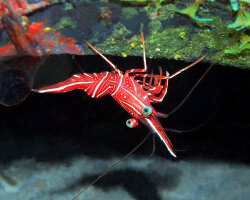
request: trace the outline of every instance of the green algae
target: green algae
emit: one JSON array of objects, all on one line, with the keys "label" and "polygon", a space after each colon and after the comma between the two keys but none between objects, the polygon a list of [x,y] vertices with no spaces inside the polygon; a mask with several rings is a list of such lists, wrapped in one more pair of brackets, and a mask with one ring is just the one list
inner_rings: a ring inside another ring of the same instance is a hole
[{"label": "green algae", "polygon": [[107,54],[113,55],[117,55],[117,52],[119,55],[123,55],[127,54],[127,50],[129,45],[127,41],[127,36],[131,34],[132,32],[126,28],[123,24],[119,23],[118,23],[114,26],[114,30],[111,36],[107,37],[107,39],[101,44],[96,45],[96,48],[100,50],[102,53]]},{"label": "green algae", "polygon": [[[202,29],[198,27],[192,28],[185,26],[163,28],[162,22],[158,20],[151,21],[146,28],[150,31],[145,35],[146,55],[150,58],[160,58],[173,59],[187,61],[192,61],[206,54],[205,61],[214,62],[233,66],[248,67],[250,66],[250,55],[244,52],[237,57],[231,56],[226,53],[221,56],[221,54],[228,45],[234,47],[234,45],[238,45],[240,34],[232,34],[228,28],[227,30],[227,24],[218,17],[214,17],[214,23],[216,28],[212,29]],[[104,54],[127,56],[142,56],[142,43],[140,34],[134,35],[123,24],[119,23],[114,26],[114,32],[102,43],[95,46]],[[228,37],[230,37],[230,44],[228,44]]]},{"label": "green algae", "polygon": [[126,19],[128,19],[126,20],[131,19],[135,17],[139,14],[136,8],[131,8],[125,7],[123,8],[122,9],[122,18]]},{"label": "green algae", "polygon": [[[185,48],[189,47],[189,51],[192,48],[189,41],[187,35],[189,35],[189,31],[185,27],[175,28],[168,28],[163,30],[161,26],[160,27],[158,23],[158,28],[153,30],[149,35],[145,37],[146,53],[148,57],[153,58],[157,58],[162,57],[170,59],[174,57],[178,57],[178,59],[183,59],[190,56],[190,52],[185,52]],[[112,54],[118,51],[124,53],[128,55],[133,55],[142,56],[142,46],[141,35],[135,35],[128,40],[127,41],[126,36],[131,32],[121,25],[115,27],[114,34],[105,40],[103,44],[95,46],[104,53],[108,54]],[[198,57],[202,53],[197,53]],[[122,34],[125,29],[127,31],[123,34]],[[115,41],[114,38],[120,39]],[[153,26],[152,23],[148,26]],[[119,35],[116,34],[119,33]]]},{"label": "green algae", "polygon": [[[173,59],[187,61],[192,61],[204,55],[206,55],[205,61],[218,63],[226,65],[242,67],[250,67],[249,43],[245,44],[241,41],[241,34],[233,29],[229,29],[227,26],[233,22],[222,20],[219,15],[213,15],[213,18],[207,18],[209,12],[205,14],[203,11],[199,12],[199,18],[197,21],[197,14],[199,6],[195,5],[195,9],[193,9],[191,18],[199,24],[199,26],[182,25],[178,24],[170,26],[164,26],[165,23],[173,20],[176,16],[176,11],[180,11],[175,4],[161,4],[156,16],[155,13],[155,8],[151,6],[144,6],[142,10],[135,12],[140,14],[145,13],[148,17],[148,24],[144,25],[144,30],[148,30],[145,35],[146,53],[147,57],[152,58],[160,58]],[[114,26],[113,33],[103,41],[95,46],[103,53],[113,55],[119,55],[124,57],[129,56],[142,56],[142,43],[140,34],[136,34],[131,30],[130,30],[120,22]],[[126,7],[126,13],[129,13],[130,7]],[[152,3],[149,1],[143,1],[143,3]],[[244,24],[250,23],[245,21],[244,20]],[[134,0],[133,4],[137,3]],[[138,3],[141,4],[142,0]]]},{"label": "green algae", "polygon": [[74,8],[73,4],[68,2],[65,2],[64,10],[66,11],[71,10],[75,9]]},{"label": "green algae", "polygon": [[60,19],[60,21],[56,23],[53,27],[55,30],[62,30],[66,28],[71,27],[73,29],[75,29],[77,26],[77,22],[73,21],[72,20],[70,17],[64,17]]}]

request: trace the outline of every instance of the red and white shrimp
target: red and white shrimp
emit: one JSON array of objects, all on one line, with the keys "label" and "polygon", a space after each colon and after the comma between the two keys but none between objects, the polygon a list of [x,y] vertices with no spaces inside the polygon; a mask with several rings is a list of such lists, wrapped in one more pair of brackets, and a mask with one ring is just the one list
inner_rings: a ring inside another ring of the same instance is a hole
[{"label": "red and white shrimp", "polygon": [[[124,74],[109,60],[90,44],[88,43],[89,46],[107,62],[112,67],[113,71],[107,71],[100,73],[88,73],[76,74],[64,81],[54,85],[34,90],[35,91],[41,93],[62,93],[77,89],[84,90],[87,94],[93,98],[99,98],[108,94],[112,96],[114,100],[118,102],[133,118],[126,120],[126,124],[130,129],[138,125],[138,120],[147,126],[148,126],[152,133],[157,134],[164,144],[172,156],[177,157],[172,147],[172,145],[157,117],[165,117],[165,115],[156,111],[150,103],[161,103],[167,92],[168,84],[168,80],[193,66],[202,60],[204,56],[199,59],[190,65],[182,69],[171,75],[167,71],[165,77],[160,69],[160,75],[146,74],[147,70],[144,39],[141,32],[143,47],[143,55],[144,69],[133,69],[127,70]],[[165,84],[162,84],[162,80],[164,80]]]}]

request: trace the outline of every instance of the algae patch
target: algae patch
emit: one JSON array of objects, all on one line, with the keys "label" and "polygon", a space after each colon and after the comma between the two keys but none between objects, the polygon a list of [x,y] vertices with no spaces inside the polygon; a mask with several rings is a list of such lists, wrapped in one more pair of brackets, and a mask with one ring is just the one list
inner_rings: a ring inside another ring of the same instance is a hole
[{"label": "algae patch", "polygon": [[70,28],[75,29],[77,26],[77,22],[73,21],[72,20],[70,17],[65,17],[61,18],[59,22],[56,23],[53,27],[54,29],[58,31],[61,30],[66,29],[64,28],[72,27]]}]

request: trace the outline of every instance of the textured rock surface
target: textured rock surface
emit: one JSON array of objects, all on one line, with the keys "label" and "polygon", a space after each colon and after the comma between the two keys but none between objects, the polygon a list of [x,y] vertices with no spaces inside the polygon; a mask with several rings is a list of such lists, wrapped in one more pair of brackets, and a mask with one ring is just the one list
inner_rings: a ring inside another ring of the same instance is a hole
[{"label": "textured rock surface", "polygon": [[[184,1],[176,2],[173,4],[169,2],[163,3],[158,7],[148,1],[142,4],[137,1],[130,2],[132,1],[69,1],[52,5],[41,11],[33,14],[28,18],[32,20],[41,20],[46,19],[49,25],[55,27],[67,36],[74,37],[86,53],[93,54],[85,43],[86,40],[93,44],[104,54],[117,55],[125,57],[129,55],[134,56],[142,56],[140,30],[143,30],[146,42],[147,56],[151,58],[161,58],[191,61],[205,54],[206,54],[206,61],[239,67],[250,67],[249,46],[249,36],[244,38],[241,33],[245,30],[238,31],[227,26],[235,20],[233,9],[227,4],[222,4],[218,2],[208,2],[200,5],[200,8],[197,13],[200,17],[208,17],[213,20],[202,22],[192,20],[189,16],[179,14],[177,10],[186,7],[191,4]],[[59,1],[51,1],[55,3]],[[244,21],[249,21],[248,18]]]},{"label": "textured rock surface", "polygon": [[[200,3],[194,5],[194,1],[146,1],[134,1],[120,0],[110,1],[96,0],[92,1],[84,0],[50,0],[50,5],[43,9],[38,10],[28,15],[28,18],[32,21],[41,21],[46,20],[48,26],[51,26],[69,37],[74,37],[85,52],[92,55],[94,53],[86,46],[85,41],[89,41],[99,49],[102,53],[106,54],[122,56],[142,56],[140,30],[144,31],[147,52],[147,56],[151,58],[159,58],[172,59],[186,61],[192,61],[205,54],[207,61],[244,68],[250,66],[249,27],[249,1],[240,1],[239,11],[233,10],[232,6],[225,2],[215,1],[195,1]],[[1,45],[6,38],[2,33],[0,41]],[[28,1],[31,3],[37,1]]]}]

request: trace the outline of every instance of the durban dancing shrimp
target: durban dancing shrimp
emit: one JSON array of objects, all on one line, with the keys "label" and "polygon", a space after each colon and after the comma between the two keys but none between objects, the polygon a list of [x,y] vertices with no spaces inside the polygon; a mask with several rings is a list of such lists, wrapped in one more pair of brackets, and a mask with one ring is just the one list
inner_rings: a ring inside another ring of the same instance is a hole
[{"label": "durban dancing shrimp", "polygon": [[[156,134],[164,144],[172,156],[177,157],[173,149],[170,141],[159,121],[157,117],[166,117],[166,115],[156,111],[150,103],[158,103],[162,102],[167,92],[168,84],[168,80],[174,77],[193,66],[202,60],[204,56],[188,66],[170,75],[167,71],[165,76],[160,68],[160,75],[147,74],[147,67],[145,49],[145,44],[143,34],[141,32],[143,51],[143,55],[144,69],[133,69],[127,70],[124,74],[107,58],[88,42],[89,47],[98,54],[111,66],[113,70],[100,73],[86,73],[76,74],[64,81],[51,86],[33,90],[40,93],[64,93],[76,89],[80,89],[84,91],[93,98],[99,98],[108,94],[112,96],[114,100],[118,102],[133,118],[126,120],[126,125],[130,128],[135,128],[138,124],[138,120],[147,126],[151,132]],[[165,80],[164,84],[161,82]]]}]

